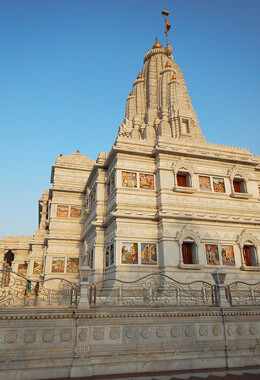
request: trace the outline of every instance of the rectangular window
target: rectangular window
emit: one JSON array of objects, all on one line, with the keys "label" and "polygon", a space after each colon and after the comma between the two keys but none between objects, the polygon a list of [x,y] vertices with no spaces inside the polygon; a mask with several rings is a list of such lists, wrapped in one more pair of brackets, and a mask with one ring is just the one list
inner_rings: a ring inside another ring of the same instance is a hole
[{"label": "rectangular window", "polygon": [[141,264],[146,265],[156,265],[157,263],[157,257],[156,244],[152,243],[141,243]]},{"label": "rectangular window", "polygon": [[213,186],[214,192],[218,192],[225,193],[225,189],[224,178],[213,177]]},{"label": "rectangular window", "polygon": [[113,265],[114,263],[114,244],[113,242],[110,246],[110,265]]},{"label": "rectangular window", "polygon": [[205,244],[206,254],[207,265],[220,265],[219,254],[218,249],[218,245],[210,244]]},{"label": "rectangular window", "polygon": [[139,176],[139,178],[140,188],[145,189],[155,190],[154,189],[154,175],[140,173]]},{"label": "rectangular window", "polygon": [[211,191],[211,181],[210,177],[206,176],[199,176],[199,184],[200,190],[207,191]]},{"label": "rectangular window", "polygon": [[178,173],[177,178],[177,184],[178,186],[187,187],[187,179],[185,175],[179,175]]},{"label": "rectangular window", "polygon": [[107,268],[109,265],[109,247],[110,246],[106,247],[105,258],[105,264]]},{"label": "rectangular window", "polygon": [[238,181],[233,181],[234,192],[239,193],[241,192],[240,186],[240,182]]},{"label": "rectangular window", "polygon": [[87,266],[89,266],[92,270],[93,266],[93,259],[94,251],[92,250],[88,252],[87,255]]},{"label": "rectangular window", "polygon": [[124,187],[137,188],[137,173],[128,172],[124,172],[123,170],[122,175],[122,187]]}]

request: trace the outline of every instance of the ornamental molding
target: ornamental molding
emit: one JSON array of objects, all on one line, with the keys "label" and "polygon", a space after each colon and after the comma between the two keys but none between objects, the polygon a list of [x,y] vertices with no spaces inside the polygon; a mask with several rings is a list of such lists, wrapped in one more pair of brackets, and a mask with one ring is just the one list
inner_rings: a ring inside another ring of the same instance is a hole
[{"label": "ornamental molding", "polygon": [[200,244],[201,240],[199,233],[193,230],[189,225],[185,225],[181,231],[177,232],[176,237],[177,240],[179,245],[181,246],[182,245],[184,240],[186,239],[193,240],[196,244],[198,246]]},{"label": "ornamental molding", "polygon": [[232,169],[228,170],[227,174],[228,174],[229,177],[231,182],[233,182],[234,178],[237,177],[238,177],[245,180],[247,183],[248,181],[248,173],[242,168],[238,165],[235,165]]},{"label": "ornamental molding", "polygon": [[173,171],[176,176],[180,170],[182,170],[189,173],[190,175],[194,175],[194,170],[193,166],[188,163],[187,161],[182,158],[181,158],[174,164],[173,165]]},{"label": "ornamental molding", "polygon": [[259,243],[256,237],[249,232],[248,230],[244,229],[241,234],[237,236],[237,242],[241,250],[242,249],[243,249],[244,244],[248,243],[248,242],[253,244],[256,248],[257,247]]}]

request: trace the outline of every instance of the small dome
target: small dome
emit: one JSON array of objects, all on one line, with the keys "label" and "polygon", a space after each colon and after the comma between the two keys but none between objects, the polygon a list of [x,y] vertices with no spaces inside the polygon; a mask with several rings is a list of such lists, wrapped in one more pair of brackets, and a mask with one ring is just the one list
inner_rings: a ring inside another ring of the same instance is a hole
[{"label": "small dome", "polygon": [[170,62],[168,60],[165,66],[165,68],[170,68],[171,66]]},{"label": "small dome", "polygon": [[137,79],[141,79],[142,77],[141,73],[139,71],[139,75],[138,73]]},{"label": "small dome", "polygon": [[162,48],[162,45],[158,42],[158,38],[156,36],[156,41],[152,48],[152,49],[161,48]]},{"label": "small dome", "polygon": [[133,91],[131,91],[129,95],[130,96],[132,96],[133,95]]}]

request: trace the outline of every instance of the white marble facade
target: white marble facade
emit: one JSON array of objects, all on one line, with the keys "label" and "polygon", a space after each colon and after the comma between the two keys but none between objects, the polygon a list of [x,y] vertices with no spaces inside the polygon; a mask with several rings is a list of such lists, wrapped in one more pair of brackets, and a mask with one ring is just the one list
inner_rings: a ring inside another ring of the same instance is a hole
[{"label": "white marble facade", "polygon": [[[32,278],[60,276],[78,282],[78,267],[84,263],[92,267],[91,281],[106,278],[117,278],[127,280],[134,280],[148,273],[163,272],[183,281],[198,279],[211,279],[210,274],[217,267],[223,267],[228,274],[227,280],[242,279],[255,281],[259,279],[260,249],[259,245],[260,235],[260,157],[253,155],[246,149],[207,143],[201,131],[196,114],[192,106],[181,70],[173,59],[171,46],[162,47],[157,41],[144,58],[144,67],[133,84],[133,89],[127,99],[125,118],[119,129],[115,142],[109,153],[100,153],[96,162],[78,152],[68,156],[58,156],[52,170],[50,189],[45,191],[39,202],[39,228],[30,240],[26,257],[27,267],[26,275]],[[4,238],[1,247],[1,262],[9,246]]]}]

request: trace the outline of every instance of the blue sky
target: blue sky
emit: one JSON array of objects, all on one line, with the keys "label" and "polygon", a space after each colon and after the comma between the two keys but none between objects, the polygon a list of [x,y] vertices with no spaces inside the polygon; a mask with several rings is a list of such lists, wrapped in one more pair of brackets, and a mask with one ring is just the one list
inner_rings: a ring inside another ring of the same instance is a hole
[{"label": "blue sky", "polygon": [[188,90],[202,130],[207,140],[216,143],[246,147],[254,154],[260,155],[259,106],[259,55],[260,27],[259,22],[260,0],[125,0],[121,1],[111,0],[0,0],[0,43],[1,49],[0,72],[0,148],[1,176],[0,200],[1,206],[0,235],[32,235],[37,227],[37,200],[50,185],[51,166],[59,153],[66,155],[78,150],[94,160],[100,151],[108,151],[113,143],[119,126],[124,118],[125,102],[138,73],[142,68],[143,56],[152,47],[156,35],[161,43],[165,44],[164,23],[160,10],[165,9],[170,12],[169,20],[172,26],[169,32],[169,42],[173,47],[174,58],[180,66],[185,78]]}]

